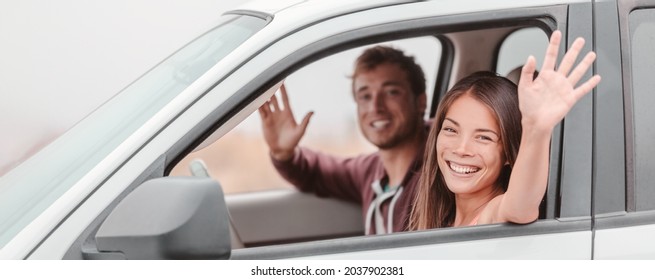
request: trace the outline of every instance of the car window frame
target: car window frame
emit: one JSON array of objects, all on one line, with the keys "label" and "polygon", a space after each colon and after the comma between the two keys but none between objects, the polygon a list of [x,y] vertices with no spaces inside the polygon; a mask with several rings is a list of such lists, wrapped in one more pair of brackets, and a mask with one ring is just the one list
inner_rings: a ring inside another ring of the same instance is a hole
[{"label": "car window frame", "polygon": [[[601,6],[597,3],[597,13],[601,12],[615,17],[618,22],[618,30],[608,34],[615,34],[619,37],[605,40],[610,42],[614,39],[616,44],[620,43],[620,48],[616,46],[608,50],[607,44],[601,46],[605,52],[611,52],[615,57],[619,57],[620,61],[608,62],[607,68],[614,65],[620,65],[620,72],[615,74],[603,68],[599,70],[618,76],[619,83],[612,87],[618,87],[622,93],[610,101],[609,94],[605,93],[597,98],[605,103],[617,104],[611,110],[612,117],[616,115],[615,110],[620,113],[612,122],[605,117],[602,123],[606,129],[614,132],[612,136],[623,141],[625,149],[616,151],[615,146],[598,147],[596,152],[598,161],[602,161],[601,157],[608,158],[617,158],[609,152],[620,153],[624,156],[620,164],[624,173],[623,181],[608,186],[604,185],[596,186],[594,202],[597,205],[613,205],[612,208],[602,209],[596,205],[595,223],[594,230],[614,229],[651,224],[655,223],[655,211],[651,210],[643,211],[638,211],[636,198],[637,192],[635,182],[634,158],[635,148],[633,96],[632,71],[632,37],[630,23],[630,13],[637,9],[655,9],[655,1],[649,0],[627,0],[623,1],[612,1]],[[608,172],[615,172],[617,165],[612,168],[604,168]],[[596,108],[596,118],[600,119],[600,108]],[[606,26],[601,23],[597,23],[597,30]],[[596,184],[607,184],[603,181],[596,180]],[[618,120],[622,121],[618,124],[614,123]],[[617,138],[616,134],[624,136]],[[609,160],[609,162],[616,162],[616,160]],[[595,173],[602,173],[601,169]],[[608,104],[604,109],[610,108]]]},{"label": "car window frame", "polygon": [[[363,248],[389,248],[409,246],[417,246],[421,244],[435,244],[436,239],[453,241],[460,240],[456,236],[479,236],[483,235],[485,239],[513,236],[569,232],[590,230],[590,216],[559,220],[550,219],[536,222],[528,226],[517,227],[507,224],[492,225],[476,228],[466,228],[448,229],[447,233],[440,229],[423,232],[396,234],[385,236],[366,236],[336,239],[339,244],[328,240],[325,244],[335,252],[344,252],[361,250]],[[296,243],[273,246],[268,246],[238,249],[233,251],[233,259],[298,257],[302,255],[312,255],[317,252],[326,253],[321,241],[316,242]],[[377,26],[365,31],[361,30],[352,35],[345,34],[344,37],[351,36],[359,39],[345,38],[344,47],[352,44],[357,41],[359,45],[401,38],[392,36],[401,32],[393,29],[399,26],[409,26],[407,28],[418,25],[414,20],[401,23],[392,23],[393,27],[385,26]],[[281,62],[275,65],[279,68],[267,77],[260,77],[268,82],[256,89],[251,88],[243,91],[252,93],[262,92],[296,69],[310,62]],[[462,25],[458,24],[445,25],[439,22],[438,27],[445,32],[462,29]],[[553,14],[544,13],[542,9],[537,10],[527,9],[543,16],[542,20],[552,19]],[[560,151],[556,148],[561,144],[561,140],[557,140],[552,151],[555,156],[559,157]],[[550,176],[551,182],[560,182],[557,178],[559,172],[551,172]],[[562,139],[561,132],[556,130],[552,139]],[[555,28],[552,22],[539,22],[548,28]],[[424,233],[433,236],[435,240],[423,237]],[[559,162],[555,162],[551,168],[559,169]],[[384,240],[390,238],[394,240],[392,245]],[[464,24],[470,28],[474,28],[477,24]],[[314,51],[314,55],[326,55],[319,51]],[[523,22],[517,18],[517,24],[525,24],[525,17]],[[366,32],[370,32],[374,35],[365,36]],[[429,19],[420,19],[415,21],[429,21]],[[559,30],[566,27],[560,23]],[[454,18],[466,17],[466,15],[459,15]],[[406,238],[405,242],[396,242]],[[289,63],[293,66],[283,66]],[[443,237],[449,235],[452,239]],[[335,47],[330,47],[333,52]],[[440,20],[444,17],[436,17]],[[439,70],[439,74],[445,73]],[[436,81],[445,80],[440,78]],[[558,183],[553,183],[554,187]]]},{"label": "car window frame", "polygon": [[595,2],[595,15],[605,20],[595,22],[598,58],[598,72],[604,80],[599,84],[595,107],[596,130],[595,171],[594,196],[594,244],[593,259],[620,259],[653,258],[654,247],[648,243],[655,230],[655,210],[638,210],[636,196],[638,192],[635,183],[635,141],[632,73],[633,69],[632,36],[630,22],[630,13],[637,9],[655,9],[655,0],[614,0]]},{"label": "car window frame", "polygon": [[[618,22],[618,29],[605,34],[616,34],[617,38],[598,37],[608,44],[599,45],[600,51],[606,52],[607,56],[599,56],[600,74],[615,77],[618,82],[611,85],[609,90],[604,90],[603,94],[597,97],[596,112],[597,125],[603,125],[606,136],[612,135],[613,139],[620,139],[624,144],[625,149],[615,149],[616,144],[597,147],[595,166],[602,166],[597,168],[597,177],[601,177],[603,173],[615,173],[618,168],[624,175],[619,182],[614,181],[608,185],[607,180],[596,179],[595,188],[595,230],[608,229],[642,225],[655,223],[655,211],[638,211],[636,198],[635,173],[634,121],[632,71],[632,36],[629,22],[631,11],[638,9],[655,9],[655,2],[650,0],[628,0],[609,2],[597,7],[597,13],[602,12],[614,17]],[[606,64],[600,64],[607,57],[621,58]],[[606,69],[619,65],[620,69],[617,74]],[[601,23],[597,23],[597,30],[608,26]],[[620,160],[603,160],[608,158],[617,158]],[[616,89],[623,94],[615,94]],[[613,205],[604,208],[600,205]],[[603,117],[599,116],[603,108]],[[616,44],[621,46],[612,46],[612,42]],[[617,133],[623,137],[616,137]],[[624,157],[617,156],[617,152]]]}]

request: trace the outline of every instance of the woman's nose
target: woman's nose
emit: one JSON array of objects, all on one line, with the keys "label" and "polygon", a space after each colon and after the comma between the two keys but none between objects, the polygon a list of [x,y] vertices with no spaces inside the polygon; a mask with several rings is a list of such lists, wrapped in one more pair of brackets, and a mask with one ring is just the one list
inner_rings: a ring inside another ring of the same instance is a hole
[{"label": "woman's nose", "polygon": [[469,141],[465,138],[461,137],[463,138],[458,139],[456,144],[455,145],[454,153],[460,156],[468,156],[472,154]]}]

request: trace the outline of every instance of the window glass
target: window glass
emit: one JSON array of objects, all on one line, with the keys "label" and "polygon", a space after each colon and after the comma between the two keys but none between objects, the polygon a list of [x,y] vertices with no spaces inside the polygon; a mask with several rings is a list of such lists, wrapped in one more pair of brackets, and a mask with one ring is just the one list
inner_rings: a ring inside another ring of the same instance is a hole
[{"label": "window glass", "polygon": [[634,150],[635,192],[637,210],[655,210],[655,171],[655,160],[655,145],[653,145],[655,137],[655,110],[652,109],[655,105],[655,82],[652,72],[655,67],[655,9],[636,10],[631,13],[629,18],[631,30],[631,50],[633,98],[634,130]]},{"label": "window glass", "polygon": [[[529,55],[532,55],[538,58],[543,57],[548,44],[548,37],[541,29],[534,27],[524,28],[511,33],[503,42],[499,50],[496,72],[506,77],[510,72],[518,67],[522,67]],[[540,69],[541,65],[540,59],[538,59],[537,69]]]},{"label": "window glass", "polygon": [[[285,82],[295,117],[298,122],[310,111],[315,112],[300,145],[328,153],[343,156],[351,156],[376,150],[362,135],[357,123],[356,106],[351,94],[351,78],[355,59],[369,46],[363,46],[338,53],[310,64],[288,76]],[[189,164],[193,159],[200,159],[204,161],[211,176],[220,181],[226,193],[236,193],[281,188],[291,188],[290,184],[280,177],[268,158],[268,147],[263,139],[259,115],[256,111],[238,126],[213,144],[199,151],[190,154],[172,170],[171,175],[190,175]],[[434,37],[421,37],[382,43],[402,50],[407,54],[415,57],[415,61],[423,68],[426,77],[428,101],[430,105],[442,51],[440,42]],[[248,170],[248,174],[244,174],[242,170]]]},{"label": "window glass", "polygon": [[266,25],[266,21],[257,17],[228,15],[223,17],[218,26],[184,47],[147,73],[34,156],[0,178],[0,247],[3,246],[68,190],[111,152],[199,77],[254,34]]}]

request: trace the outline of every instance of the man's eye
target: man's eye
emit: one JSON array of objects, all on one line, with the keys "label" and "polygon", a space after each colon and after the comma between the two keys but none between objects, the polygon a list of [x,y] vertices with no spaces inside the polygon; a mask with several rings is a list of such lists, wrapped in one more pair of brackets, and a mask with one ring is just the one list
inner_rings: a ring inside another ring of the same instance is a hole
[{"label": "man's eye", "polygon": [[390,89],[386,91],[387,94],[392,96],[399,95],[400,93],[400,91],[396,89]]},{"label": "man's eye", "polygon": [[357,99],[361,101],[367,101],[371,99],[371,95],[369,94],[360,94]]}]

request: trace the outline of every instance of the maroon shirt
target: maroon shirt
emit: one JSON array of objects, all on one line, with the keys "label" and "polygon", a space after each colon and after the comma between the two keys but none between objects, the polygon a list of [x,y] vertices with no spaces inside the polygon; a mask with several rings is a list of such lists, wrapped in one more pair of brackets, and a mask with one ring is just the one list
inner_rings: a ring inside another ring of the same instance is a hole
[{"label": "maroon shirt", "polygon": [[[406,231],[411,210],[422,163],[423,147],[421,147],[404,179],[399,187],[389,192],[398,192],[384,200],[380,204],[380,212],[377,219],[372,203],[381,192],[380,187],[373,187],[373,185],[383,186],[388,183],[388,178],[378,153],[374,153],[350,158],[341,158],[324,154],[305,148],[299,148],[292,159],[284,162],[273,160],[273,165],[284,178],[303,192],[312,192],[321,197],[333,197],[362,204],[364,224],[370,229],[365,234],[378,234],[389,233],[388,224],[391,218],[392,232]],[[383,233],[375,228],[380,226],[384,228]],[[389,216],[389,208],[393,208],[392,216]]]}]

